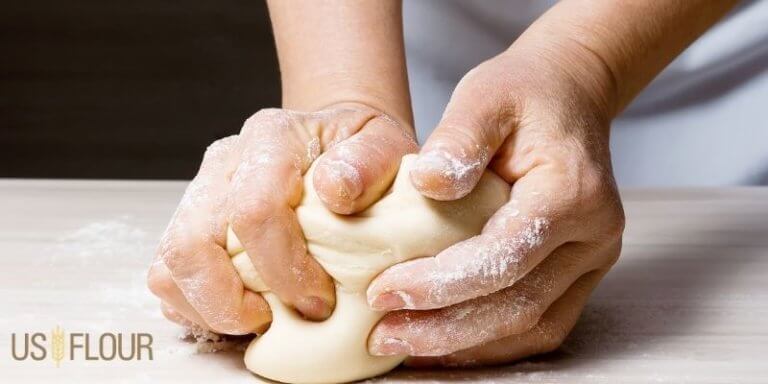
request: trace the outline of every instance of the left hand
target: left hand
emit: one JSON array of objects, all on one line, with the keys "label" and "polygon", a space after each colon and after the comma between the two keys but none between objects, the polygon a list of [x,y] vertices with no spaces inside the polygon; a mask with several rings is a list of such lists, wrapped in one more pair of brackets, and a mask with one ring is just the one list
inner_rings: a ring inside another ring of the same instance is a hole
[{"label": "left hand", "polygon": [[294,210],[302,194],[304,174],[320,153],[325,152],[316,167],[313,182],[321,200],[334,213],[347,214],[364,210],[384,193],[395,176],[401,157],[417,150],[410,125],[396,121],[383,112],[360,103],[346,102],[310,113],[278,109],[261,110],[246,121],[239,135],[219,140],[208,148],[197,175],[188,188],[161,241],[157,256],[148,274],[148,287],[162,302],[163,313],[170,320],[187,327],[234,335],[262,332],[272,320],[272,312],[262,295],[245,287],[227,252],[227,231],[228,225],[239,239],[251,262],[272,292],[307,319],[321,321],[330,316],[335,304],[334,284],[331,278],[307,252],[305,241]]},{"label": "left hand", "polygon": [[601,66],[577,65],[595,59],[586,53],[570,62],[558,61],[545,53],[517,51],[503,53],[469,72],[458,85],[441,121],[422,149],[415,169],[411,173],[412,182],[424,195],[437,200],[454,200],[469,194],[488,166],[512,185],[511,200],[490,219],[481,234],[453,246],[436,255],[395,265],[378,276],[369,286],[368,299],[373,309],[390,311],[372,331],[368,349],[375,355],[409,354],[406,364],[458,366],[502,363],[557,349],[574,325],[591,291],[619,257],[624,221],[623,210],[612,173],[608,144],[610,117]]}]

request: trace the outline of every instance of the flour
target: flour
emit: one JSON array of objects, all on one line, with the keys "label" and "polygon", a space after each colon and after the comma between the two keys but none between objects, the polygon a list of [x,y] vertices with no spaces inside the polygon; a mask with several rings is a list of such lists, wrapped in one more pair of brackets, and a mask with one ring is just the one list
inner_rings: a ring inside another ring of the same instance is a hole
[{"label": "flour", "polygon": [[[332,179],[332,183],[338,185],[337,196],[346,200],[353,200],[362,194],[363,190],[363,180],[357,168],[345,160],[327,160],[321,163],[323,172]],[[323,199],[326,204],[334,202]]]},{"label": "flour", "polygon": [[[134,322],[127,320],[137,315],[160,322],[162,317],[156,300],[152,298],[146,287],[146,268],[153,255],[157,237],[145,231],[136,218],[124,215],[102,220],[92,221],[63,233],[40,252],[40,256],[32,260],[41,275],[55,277],[30,280],[29,288],[54,293],[45,305],[36,303],[52,314],[66,314],[55,319],[66,329],[99,333],[119,331],[141,331]],[[71,310],[84,307],[92,308],[88,311]],[[38,321],[31,317],[30,322]]]},{"label": "flour", "polygon": [[[472,190],[477,182],[486,166],[488,154],[486,150],[478,148],[478,155],[471,157],[462,151],[461,155],[457,156],[449,151],[440,148],[436,148],[420,155],[414,169],[416,173],[421,175],[432,174],[439,174],[445,180],[450,183],[451,188],[450,195],[439,197],[454,199],[464,196]],[[423,185],[418,185],[418,187],[423,187]],[[419,180],[414,181],[418,184]]]},{"label": "flour", "polygon": [[[450,247],[434,258],[434,266],[428,269],[428,273],[423,276],[411,277],[427,286],[425,301],[436,308],[451,304],[456,301],[489,294],[509,286],[520,278],[531,266],[526,263],[530,254],[542,245],[549,226],[548,219],[536,217],[531,219],[522,219],[523,227],[514,237],[506,234],[485,234],[474,237]],[[406,275],[410,269],[409,262],[391,267]],[[417,259],[414,263],[425,262]]]},{"label": "flour", "polygon": [[[388,292],[411,298],[410,294],[419,295],[422,300],[418,309],[438,308],[430,312],[406,311],[393,314],[375,330],[374,343],[404,334],[413,336],[406,340],[419,340],[419,353],[424,356],[441,356],[511,334],[523,333],[532,327],[543,310],[541,293],[551,292],[555,277],[536,272],[528,278],[527,271],[533,267],[531,257],[543,245],[549,226],[548,220],[538,217],[517,219],[520,230],[513,236],[498,233],[479,235],[452,246],[435,257],[419,259],[390,267],[386,274],[399,277],[413,292],[404,293]],[[405,309],[415,309],[413,302],[406,302]],[[398,348],[393,342],[388,347]]]},{"label": "flour", "polygon": [[253,339],[253,335],[239,336],[223,335],[211,332],[195,326],[191,327],[185,327],[177,337],[181,340],[194,342],[195,352],[200,353],[212,353],[228,351],[237,351],[241,352],[245,351],[249,342]]},{"label": "flour", "polygon": [[49,251],[51,258],[46,262],[55,264],[62,262],[71,263],[73,259],[82,265],[93,263],[109,263],[112,258],[130,255],[144,255],[152,251],[152,241],[144,230],[130,223],[132,218],[128,216],[123,216],[118,219],[94,222],[90,223],[56,239],[54,248]]},{"label": "flour", "polygon": [[321,146],[319,138],[313,136],[307,145],[307,163],[309,164],[313,162],[320,155],[321,151]]},{"label": "flour", "polygon": [[405,292],[401,291],[394,291],[390,293],[397,295],[400,298],[404,304],[404,308],[414,308],[414,302],[411,296]]}]

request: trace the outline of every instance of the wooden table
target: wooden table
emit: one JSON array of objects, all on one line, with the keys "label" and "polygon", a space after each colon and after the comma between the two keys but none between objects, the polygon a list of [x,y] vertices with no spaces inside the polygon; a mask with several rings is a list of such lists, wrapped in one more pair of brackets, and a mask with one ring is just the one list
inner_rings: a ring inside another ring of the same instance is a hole
[{"label": "wooden table", "polygon": [[[457,381],[490,381],[510,383],[646,383],[650,382],[691,383],[768,383],[768,189],[627,190],[623,191],[628,221],[622,258],[595,293],[577,327],[559,353],[506,367],[467,371],[420,371],[398,370],[374,381],[410,382]],[[0,180],[0,382],[101,382],[182,381],[253,382],[257,379],[245,370],[238,353],[197,354],[195,345],[178,339],[179,330],[161,317],[156,299],[145,289],[145,273],[160,235],[186,184],[182,182],[38,181]],[[53,359],[16,361],[11,358],[11,336],[14,332],[23,341],[24,333],[43,332],[47,334],[58,325],[67,334],[85,332],[96,338],[104,332],[153,334],[153,361],[62,360],[57,368]]]}]

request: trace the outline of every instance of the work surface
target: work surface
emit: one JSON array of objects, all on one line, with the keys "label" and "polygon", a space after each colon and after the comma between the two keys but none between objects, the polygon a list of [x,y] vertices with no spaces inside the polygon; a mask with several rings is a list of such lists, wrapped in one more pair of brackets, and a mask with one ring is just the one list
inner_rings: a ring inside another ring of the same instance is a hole
[{"label": "work surface", "polygon": [[[768,189],[716,189],[710,190],[623,190],[628,221],[622,258],[594,294],[576,328],[559,352],[510,366],[468,371],[429,371],[397,370],[374,382],[489,381],[511,383],[649,383],[768,383],[768,230]],[[0,180],[0,382],[107,382],[175,381],[249,383],[259,380],[245,371],[241,355],[235,352],[213,354],[197,353],[195,345],[178,339],[179,329],[162,318],[155,298],[145,289],[145,273],[160,235],[185,187],[185,182],[109,182]],[[50,330],[59,325],[65,333],[86,332],[95,340],[104,332],[153,334],[153,361],[86,361],[80,351],[73,361],[66,358],[57,367],[50,355],[41,361],[11,359],[12,333],[17,334],[17,350],[22,349],[24,333],[46,332],[50,345]]]}]

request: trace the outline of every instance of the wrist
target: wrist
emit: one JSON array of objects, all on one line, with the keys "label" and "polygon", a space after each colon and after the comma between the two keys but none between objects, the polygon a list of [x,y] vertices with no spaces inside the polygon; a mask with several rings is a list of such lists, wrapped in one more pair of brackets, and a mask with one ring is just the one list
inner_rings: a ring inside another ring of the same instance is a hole
[{"label": "wrist", "polygon": [[510,67],[523,73],[521,77],[527,84],[525,88],[527,93],[536,94],[555,107],[581,111],[595,120],[610,122],[616,116],[619,91],[616,78],[607,61],[586,47],[576,44],[567,44],[552,40],[512,46],[501,55],[510,62]]},{"label": "wrist", "polygon": [[401,3],[397,0],[369,1],[269,1],[270,16],[272,21],[281,74],[284,108],[302,111],[314,111],[333,104],[345,102],[360,102],[377,109],[410,126],[412,121],[402,30]]},{"label": "wrist", "polygon": [[615,1],[565,0],[559,2],[529,27],[510,49],[528,49],[539,50],[549,57],[550,62],[561,62],[560,70],[573,78],[604,108],[609,120],[621,112],[654,77],[692,42],[736,4],[736,0],[711,1],[705,0],[673,1]]}]

